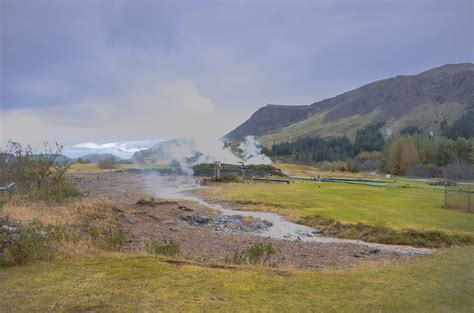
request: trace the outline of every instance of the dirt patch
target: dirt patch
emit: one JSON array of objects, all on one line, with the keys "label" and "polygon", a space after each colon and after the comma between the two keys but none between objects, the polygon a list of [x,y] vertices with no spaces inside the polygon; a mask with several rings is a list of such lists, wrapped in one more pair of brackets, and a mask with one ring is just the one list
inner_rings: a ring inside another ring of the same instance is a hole
[{"label": "dirt patch", "polygon": [[342,243],[332,244],[270,239],[244,234],[225,233],[214,228],[188,222],[182,218],[192,213],[194,215],[204,215],[213,218],[219,215],[216,211],[193,202],[185,201],[171,201],[165,202],[160,201],[158,205],[140,205],[136,203],[141,199],[150,199],[154,194],[152,189],[161,187],[150,180],[152,174],[134,174],[115,172],[91,172],[87,173],[70,173],[69,180],[82,191],[85,196],[98,196],[109,200],[114,205],[112,211],[119,227],[124,233],[126,240],[123,247],[123,251],[130,252],[143,252],[147,242],[153,241],[162,242],[174,241],[179,243],[181,248],[181,258],[211,264],[221,264],[232,258],[236,250],[244,250],[253,244],[268,243],[274,247],[276,253],[272,257],[272,263],[292,267],[317,269],[336,268],[345,268],[379,261],[383,262],[406,259],[410,256],[393,253],[367,253],[368,248],[363,246],[349,243]]}]

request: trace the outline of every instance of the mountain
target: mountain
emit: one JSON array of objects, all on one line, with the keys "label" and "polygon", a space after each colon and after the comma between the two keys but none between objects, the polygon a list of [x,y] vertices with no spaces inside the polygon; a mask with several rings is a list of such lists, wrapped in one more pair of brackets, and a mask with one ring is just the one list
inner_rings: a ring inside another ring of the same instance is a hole
[{"label": "mountain", "polygon": [[190,158],[196,155],[198,152],[196,149],[194,140],[189,138],[179,138],[160,142],[159,143],[147,149],[141,150],[135,153],[134,154],[131,159],[136,162],[144,162],[151,161],[161,163],[169,163],[174,160],[179,160],[185,158]]},{"label": "mountain", "polygon": [[103,160],[112,158],[116,160],[114,161],[120,161],[123,159],[113,154],[108,153],[100,154],[95,153],[93,154],[89,154],[81,156],[77,159],[80,159],[84,161],[87,161],[91,163],[98,163]]},{"label": "mountain", "polygon": [[245,122],[223,137],[230,140],[241,140],[247,136],[254,135],[266,146],[279,142],[296,140],[298,138],[309,136],[334,137],[345,136],[353,140],[357,130],[374,123],[385,123],[381,130],[386,134],[399,131],[410,126],[418,127],[427,131],[431,128],[438,134],[442,121],[446,120],[449,126],[467,112],[474,109],[474,64],[470,63],[449,64],[428,70],[419,74],[398,76],[373,82],[343,94],[308,105],[291,106],[279,105],[268,105],[258,110]]}]

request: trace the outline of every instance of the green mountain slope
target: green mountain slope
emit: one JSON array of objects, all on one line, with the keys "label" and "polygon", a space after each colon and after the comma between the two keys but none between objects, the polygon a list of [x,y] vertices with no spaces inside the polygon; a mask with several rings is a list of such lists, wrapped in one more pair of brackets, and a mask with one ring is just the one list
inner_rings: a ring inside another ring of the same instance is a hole
[{"label": "green mountain slope", "polygon": [[468,63],[462,64],[449,64],[426,71],[416,75],[394,77],[374,82],[332,98],[321,101],[305,106],[288,106],[268,105],[255,112],[250,119],[225,136],[228,140],[239,140],[250,135],[257,136],[263,144],[270,145],[275,142],[292,141],[298,138],[308,136],[334,137],[345,135],[353,139],[357,130],[371,123],[381,122],[385,123],[381,131],[385,133],[396,132],[408,126],[416,126],[427,131],[431,128],[437,133],[444,118],[450,124],[457,120],[466,112],[474,109],[474,64]]}]

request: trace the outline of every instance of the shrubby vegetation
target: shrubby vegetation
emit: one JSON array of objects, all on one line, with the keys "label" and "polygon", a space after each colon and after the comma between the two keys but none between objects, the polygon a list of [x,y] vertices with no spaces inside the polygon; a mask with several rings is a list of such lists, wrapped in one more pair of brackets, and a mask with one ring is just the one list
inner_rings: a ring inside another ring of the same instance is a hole
[{"label": "shrubby vegetation", "polygon": [[119,251],[122,247],[125,241],[125,236],[123,232],[119,229],[115,227],[109,227],[93,227],[89,230],[89,234],[95,244],[99,247],[106,250],[115,251]]},{"label": "shrubby vegetation", "polygon": [[[59,248],[60,243],[66,241],[76,241],[78,238],[74,232],[64,226],[54,225],[46,225],[35,219],[32,223],[16,226],[17,230],[13,235],[0,227],[0,266],[5,266],[22,265],[28,262],[50,260],[55,254]],[[4,225],[8,225],[8,220],[0,220],[0,226]]]},{"label": "shrubby vegetation", "polygon": [[454,140],[443,137],[431,142],[426,136],[420,135],[413,135],[411,136],[404,136],[394,139],[386,145],[385,153],[386,157],[385,170],[391,174],[428,177],[444,177],[450,179],[469,179],[474,178],[473,154],[474,148],[474,139],[467,139],[460,137]]},{"label": "shrubby vegetation", "polygon": [[[241,165],[228,164],[224,163],[221,166],[221,177],[229,181],[233,181],[240,176],[252,176],[261,177],[269,175],[281,175],[281,172],[275,167],[271,165],[245,165],[243,169]],[[215,163],[202,163],[196,165],[192,168],[195,176],[207,176],[212,177],[214,173]]]},{"label": "shrubby vegetation", "polygon": [[164,240],[166,241],[164,242],[151,241],[146,244],[146,248],[149,252],[157,255],[174,256],[180,254],[181,248],[180,249],[180,244],[177,242],[172,240],[168,241]]},{"label": "shrubby vegetation", "polygon": [[268,264],[271,258],[275,253],[275,250],[271,244],[267,243],[258,243],[251,245],[243,251],[237,250],[235,251],[234,255],[230,261],[234,263],[245,264],[261,264],[263,265]]},{"label": "shrubby vegetation", "polygon": [[14,182],[19,193],[43,199],[59,201],[78,194],[77,190],[72,186],[66,182],[66,173],[70,166],[68,162],[62,159],[62,146],[56,144],[52,147],[45,141],[43,151],[38,152],[34,152],[30,145],[25,147],[19,143],[10,141],[6,147],[4,152],[0,153],[0,184],[4,185],[10,183]]},{"label": "shrubby vegetation", "polygon": [[360,239],[368,242],[372,242],[388,244],[404,245],[408,245],[435,248],[448,247],[455,245],[472,245],[474,242],[474,237],[470,235],[464,235],[458,234],[454,235],[438,230],[422,230],[408,229],[396,230],[388,227],[375,225],[365,225],[361,223],[355,224],[346,223],[344,224],[334,220],[315,215],[305,217],[299,221],[303,224],[315,227],[322,230],[324,234],[343,238],[356,239]]}]

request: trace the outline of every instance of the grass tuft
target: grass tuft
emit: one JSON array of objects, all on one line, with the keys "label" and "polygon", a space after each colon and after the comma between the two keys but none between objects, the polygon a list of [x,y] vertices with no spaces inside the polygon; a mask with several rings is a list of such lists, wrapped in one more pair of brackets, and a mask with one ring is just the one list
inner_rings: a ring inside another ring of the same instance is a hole
[{"label": "grass tuft", "polygon": [[93,242],[99,247],[111,251],[120,251],[125,241],[125,236],[122,230],[112,227],[92,227],[89,232],[89,234],[93,240]]},{"label": "grass tuft", "polygon": [[243,251],[237,250],[235,251],[234,255],[230,261],[233,263],[244,264],[268,264],[271,258],[275,253],[275,251],[272,245],[268,243],[256,243],[258,244],[253,244],[247,248]]},{"label": "grass tuft", "polygon": [[146,249],[151,253],[158,255],[173,256],[175,256],[179,255],[180,251],[180,245],[178,242],[174,241],[165,242],[163,243],[155,241],[151,241],[146,243]]}]

